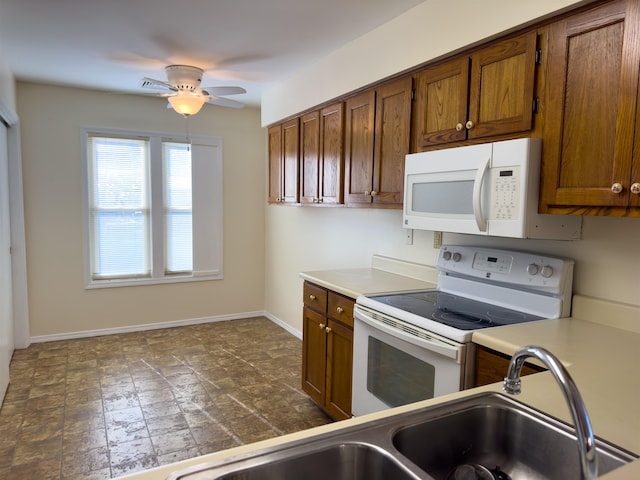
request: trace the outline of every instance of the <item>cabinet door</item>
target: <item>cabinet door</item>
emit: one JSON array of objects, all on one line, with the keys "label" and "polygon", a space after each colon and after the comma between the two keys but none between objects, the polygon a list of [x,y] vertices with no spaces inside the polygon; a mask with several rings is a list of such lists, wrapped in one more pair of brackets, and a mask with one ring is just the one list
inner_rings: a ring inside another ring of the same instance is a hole
[{"label": "cabinet door", "polygon": [[415,76],[416,97],[413,116],[415,137],[414,142],[414,150],[419,151],[423,148],[434,145],[442,144],[466,139],[466,130],[465,126],[467,119],[469,69],[469,57],[465,57],[426,69]]},{"label": "cabinet door", "polygon": [[317,110],[303,116],[300,121],[300,200],[302,204],[317,203],[320,196],[319,189],[320,144],[320,114]]},{"label": "cabinet door", "polygon": [[405,156],[410,152],[410,135],[412,84],[412,77],[407,77],[381,87],[376,90],[375,133],[373,187],[371,194],[374,204],[394,205],[400,207],[403,203],[404,179],[404,168]]},{"label": "cabinet door", "polygon": [[373,160],[375,117],[375,91],[369,91],[346,100],[345,143],[345,203],[350,204],[370,204],[372,200],[370,193],[373,188]]},{"label": "cabinet door", "polygon": [[320,154],[318,179],[320,204],[343,204],[344,148],[344,103],[339,103],[322,109],[320,113]]},{"label": "cabinet door", "polygon": [[327,328],[325,317],[305,306],[303,309],[303,347],[302,370],[302,388],[312,399],[320,405],[324,405],[325,395],[326,363],[327,336],[326,329]]},{"label": "cabinet door", "polygon": [[[541,192],[541,211],[549,211],[549,207],[560,206],[559,213],[603,214],[608,212],[607,207],[624,207],[628,205],[638,82],[638,67],[640,63],[639,2],[620,0],[603,5],[550,25],[547,82],[545,93],[548,102],[543,133],[543,164]],[[616,194],[612,187],[618,183],[623,190]]]},{"label": "cabinet door", "polygon": [[282,164],[282,131],[281,124],[268,128],[268,172],[269,176],[268,189],[268,203],[279,203],[281,198],[282,174],[281,166]]},{"label": "cabinet door", "polygon": [[298,188],[299,142],[299,127],[298,118],[285,122],[282,126],[282,146],[283,150],[282,163],[282,190],[281,195],[284,203],[297,203],[299,192]]},{"label": "cabinet door", "polygon": [[[477,345],[476,352],[475,380],[474,385],[476,387],[498,382],[501,382],[507,374],[510,361],[510,357],[508,356]],[[536,365],[531,365],[525,363],[521,370],[521,376],[524,376],[544,371],[545,369]]]},{"label": "cabinet door", "polygon": [[530,130],[532,124],[536,59],[537,32],[533,31],[524,35],[498,42],[471,54],[471,69],[468,122],[466,126],[468,131],[468,139],[493,136]]},{"label": "cabinet door", "polygon": [[329,329],[327,336],[327,367],[325,407],[330,416],[336,420],[351,418],[352,378],[353,350],[353,330],[339,322],[329,319],[328,323]]}]

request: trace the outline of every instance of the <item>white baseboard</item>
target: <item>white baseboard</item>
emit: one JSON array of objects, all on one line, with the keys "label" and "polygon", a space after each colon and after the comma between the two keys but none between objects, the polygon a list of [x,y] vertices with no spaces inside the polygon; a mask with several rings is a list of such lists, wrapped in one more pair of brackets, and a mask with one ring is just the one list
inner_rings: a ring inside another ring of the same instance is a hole
[{"label": "white baseboard", "polygon": [[264,312],[263,315],[270,320],[301,340],[302,340],[302,332],[295,329],[290,325],[284,322],[278,318],[268,312]]},{"label": "white baseboard", "polygon": [[134,332],[169,328],[224,321],[250,318],[264,316],[299,338],[301,338],[301,334],[285,323],[265,311],[257,311],[255,312],[249,312],[211,317],[190,319],[148,324],[102,329],[90,330],[57,334],[36,336],[30,337],[30,343],[38,343],[90,337]]}]

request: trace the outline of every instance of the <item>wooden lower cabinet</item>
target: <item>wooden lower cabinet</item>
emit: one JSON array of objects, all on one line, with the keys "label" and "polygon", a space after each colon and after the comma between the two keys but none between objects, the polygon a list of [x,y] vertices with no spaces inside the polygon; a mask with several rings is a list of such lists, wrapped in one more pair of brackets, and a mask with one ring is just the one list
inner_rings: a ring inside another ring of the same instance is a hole
[{"label": "wooden lower cabinet", "polygon": [[[509,362],[511,357],[502,353],[478,345],[476,346],[475,369],[475,381],[474,386],[476,387],[498,382],[502,382],[504,378],[507,374]],[[521,376],[537,373],[546,370],[538,366],[525,363],[521,371]]]},{"label": "wooden lower cabinet", "polygon": [[304,283],[303,334],[302,389],[335,420],[351,418],[351,390],[353,355],[353,310],[354,300],[309,282]]}]

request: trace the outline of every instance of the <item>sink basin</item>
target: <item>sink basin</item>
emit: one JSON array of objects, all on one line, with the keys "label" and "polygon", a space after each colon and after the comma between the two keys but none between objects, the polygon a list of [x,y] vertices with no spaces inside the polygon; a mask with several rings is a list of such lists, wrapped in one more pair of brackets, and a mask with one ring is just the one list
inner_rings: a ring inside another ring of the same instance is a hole
[{"label": "sink basin", "polygon": [[246,468],[209,478],[217,480],[263,480],[267,479],[342,480],[381,480],[385,479],[404,480],[411,480],[416,479],[387,453],[380,449],[366,444],[351,443],[336,445],[320,451],[303,454],[281,460],[277,460]]},{"label": "sink basin", "polygon": [[[495,393],[483,393],[461,399],[352,426],[267,448],[243,455],[198,465],[171,474],[166,480],[317,480],[329,478],[333,480],[387,479],[400,480],[447,480],[453,470],[462,464],[480,464],[490,469],[498,468],[515,480],[560,479],[580,478],[579,456],[574,429],[507,396]],[[599,439],[596,441],[600,475],[634,460],[635,456]]]},{"label": "sink basin", "polygon": [[377,447],[364,443],[340,443],[316,450],[313,444],[311,449],[305,447],[264,458],[257,457],[251,461],[243,461],[238,464],[234,462],[218,469],[208,469],[186,476],[176,477],[192,480],[293,480],[301,479],[308,480],[390,480],[417,480],[418,478],[405,468],[387,452]]},{"label": "sink basin", "polygon": [[[492,469],[497,467],[514,479],[559,479],[580,478],[580,465],[576,437],[573,429],[561,422],[521,405],[491,401],[481,405],[473,405],[435,419],[401,429],[393,436],[393,445],[402,454],[435,479],[445,479],[456,466],[464,464],[480,464]],[[623,452],[602,445],[597,448],[599,476],[627,463]]]}]

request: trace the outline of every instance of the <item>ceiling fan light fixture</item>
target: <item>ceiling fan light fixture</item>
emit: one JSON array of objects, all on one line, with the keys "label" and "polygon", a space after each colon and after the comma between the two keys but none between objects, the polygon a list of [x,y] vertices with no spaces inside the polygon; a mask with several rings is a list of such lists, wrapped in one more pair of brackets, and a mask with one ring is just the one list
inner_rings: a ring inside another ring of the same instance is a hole
[{"label": "ceiling fan light fixture", "polygon": [[179,91],[176,95],[169,97],[168,100],[172,108],[178,113],[184,116],[188,116],[197,114],[206,102],[206,98],[191,93],[187,91]]}]

